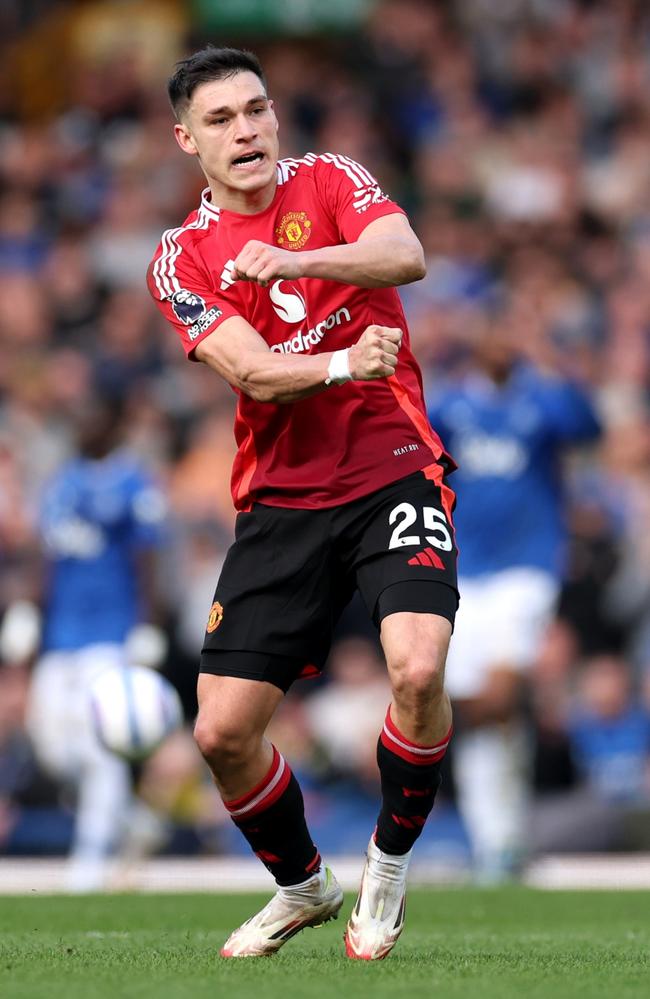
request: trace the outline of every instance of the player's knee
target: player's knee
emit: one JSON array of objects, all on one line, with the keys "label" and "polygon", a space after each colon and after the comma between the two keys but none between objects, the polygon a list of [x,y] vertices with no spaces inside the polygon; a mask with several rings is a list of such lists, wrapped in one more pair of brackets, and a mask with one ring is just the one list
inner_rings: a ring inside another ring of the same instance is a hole
[{"label": "player's knee", "polygon": [[199,715],[194,728],[194,738],[201,753],[211,766],[218,769],[226,769],[244,764],[251,754],[251,748],[252,740],[250,735],[244,728],[237,728],[227,721]]},{"label": "player's knee", "polygon": [[395,696],[416,700],[430,700],[442,695],[444,683],[444,661],[436,657],[417,656],[412,654],[406,654],[401,662],[395,665],[391,672],[392,685]]}]

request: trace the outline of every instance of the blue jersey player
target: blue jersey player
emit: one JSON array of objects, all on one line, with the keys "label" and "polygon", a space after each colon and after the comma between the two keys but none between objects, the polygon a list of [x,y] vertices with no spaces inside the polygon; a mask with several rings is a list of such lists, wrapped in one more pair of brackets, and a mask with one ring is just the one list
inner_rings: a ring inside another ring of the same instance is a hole
[{"label": "blue jersey player", "polygon": [[102,888],[108,875],[107,859],[119,843],[131,795],[129,766],[102,748],[94,736],[88,715],[87,688],[96,673],[109,665],[126,663],[126,642],[150,613],[147,598],[152,560],[160,543],[164,504],[162,493],[138,460],[120,445],[121,417],[114,404],[94,403],[81,422],[78,454],[62,466],[43,492],[41,526],[45,566],[42,650],[34,674],[29,716],[30,730],[38,754],[45,766],[59,778],[73,782],[78,788],[77,818],[67,886],[75,892]]},{"label": "blue jersey player", "polygon": [[566,534],[563,513],[562,454],[568,446],[595,440],[600,427],[587,391],[576,381],[559,374],[556,366],[534,364],[522,356],[521,342],[506,325],[493,324],[476,343],[474,363],[468,372],[442,386],[429,401],[429,418],[460,465],[453,479],[458,499],[455,520],[460,557],[461,604],[447,662],[446,683],[458,709],[454,765],[459,804],[470,837],[478,877],[491,880],[509,873],[521,858],[526,802],[527,778],[525,732],[517,717],[523,674],[533,661],[542,635],[553,613],[563,570]]}]

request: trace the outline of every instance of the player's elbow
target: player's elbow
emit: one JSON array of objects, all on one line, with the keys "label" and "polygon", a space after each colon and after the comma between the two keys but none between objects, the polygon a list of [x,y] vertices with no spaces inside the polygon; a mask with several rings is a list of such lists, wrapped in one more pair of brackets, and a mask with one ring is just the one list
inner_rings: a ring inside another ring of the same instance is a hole
[{"label": "player's elbow", "polygon": [[412,248],[413,256],[411,267],[411,275],[410,280],[415,281],[423,279],[426,274],[426,263],[423,248],[418,242],[416,246]]},{"label": "player's elbow", "polygon": [[299,396],[284,370],[279,370],[278,365],[273,363],[276,359],[276,355],[269,351],[255,351],[241,354],[234,363],[234,373],[233,384],[244,394],[259,403],[270,403],[277,404],[295,401]]},{"label": "player's elbow", "polygon": [[257,402],[268,402],[273,401],[270,390],[264,386],[256,384],[254,380],[246,377],[242,377],[235,380],[236,385],[242,393]]},{"label": "player's elbow", "polygon": [[283,401],[273,390],[266,386],[262,386],[251,384],[247,382],[240,386],[242,391],[254,401],[262,403],[271,403]]},{"label": "player's elbow", "polygon": [[399,283],[404,284],[411,283],[420,280],[426,276],[426,265],[423,248],[418,240],[411,240],[404,244],[398,257],[395,259],[399,261],[400,276]]},{"label": "player's elbow", "polygon": [[235,374],[235,381],[238,388],[246,395],[257,402],[266,403],[280,401],[276,388],[261,376],[257,366],[242,359]]},{"label": "player's elbow", "polygon": [[244,380],[239,386],[242,392],[257,402],[264,403],[285,404],[297,401],[300,395],[293,390],[282,389],[269,383],[256,382],[254,378]]},{"label": "player's elbow", "polygon": [[259,360],[260,352],[253,352],[243,351],[237,356],[231,356],[227,359],[220,355],[214,343],[210,343],[209,338],[197,347],[195,356],[222,375],[229,383],[233,387],[257,402],[271,402],[276,401],[273,387],[269,384]]}]

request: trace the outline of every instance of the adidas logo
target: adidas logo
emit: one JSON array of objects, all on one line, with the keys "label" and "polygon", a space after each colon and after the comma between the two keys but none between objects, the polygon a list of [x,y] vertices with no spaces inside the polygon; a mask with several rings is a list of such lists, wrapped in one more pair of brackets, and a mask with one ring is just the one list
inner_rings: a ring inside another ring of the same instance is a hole
[{"label": "adidas logo", "polygon": [[429,547],[417,553],[414,557],[408,560],[408,565],[420,565],[438,569],[444,570],[445,566],[443,561],[440,556]]},{"label": "adidas logo", "polygon": [[235,261],[232,259],[226,262],[221,275],[221,283],[220,287],[221,291],[227,290],[237,279],[235,275]]}]

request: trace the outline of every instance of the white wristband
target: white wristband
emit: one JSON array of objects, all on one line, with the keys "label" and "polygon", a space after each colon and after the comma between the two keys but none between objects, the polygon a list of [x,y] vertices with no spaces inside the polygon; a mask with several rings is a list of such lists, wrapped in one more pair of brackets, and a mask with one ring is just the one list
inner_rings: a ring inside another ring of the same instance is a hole
[{"label": "white wristband", "polygon": [[329,386],[333,383],[339,385],[352,380],[349,365],[349,348],[334,351],[330,360],[328,368],[328,376],[325,381],[325,385]]}]

